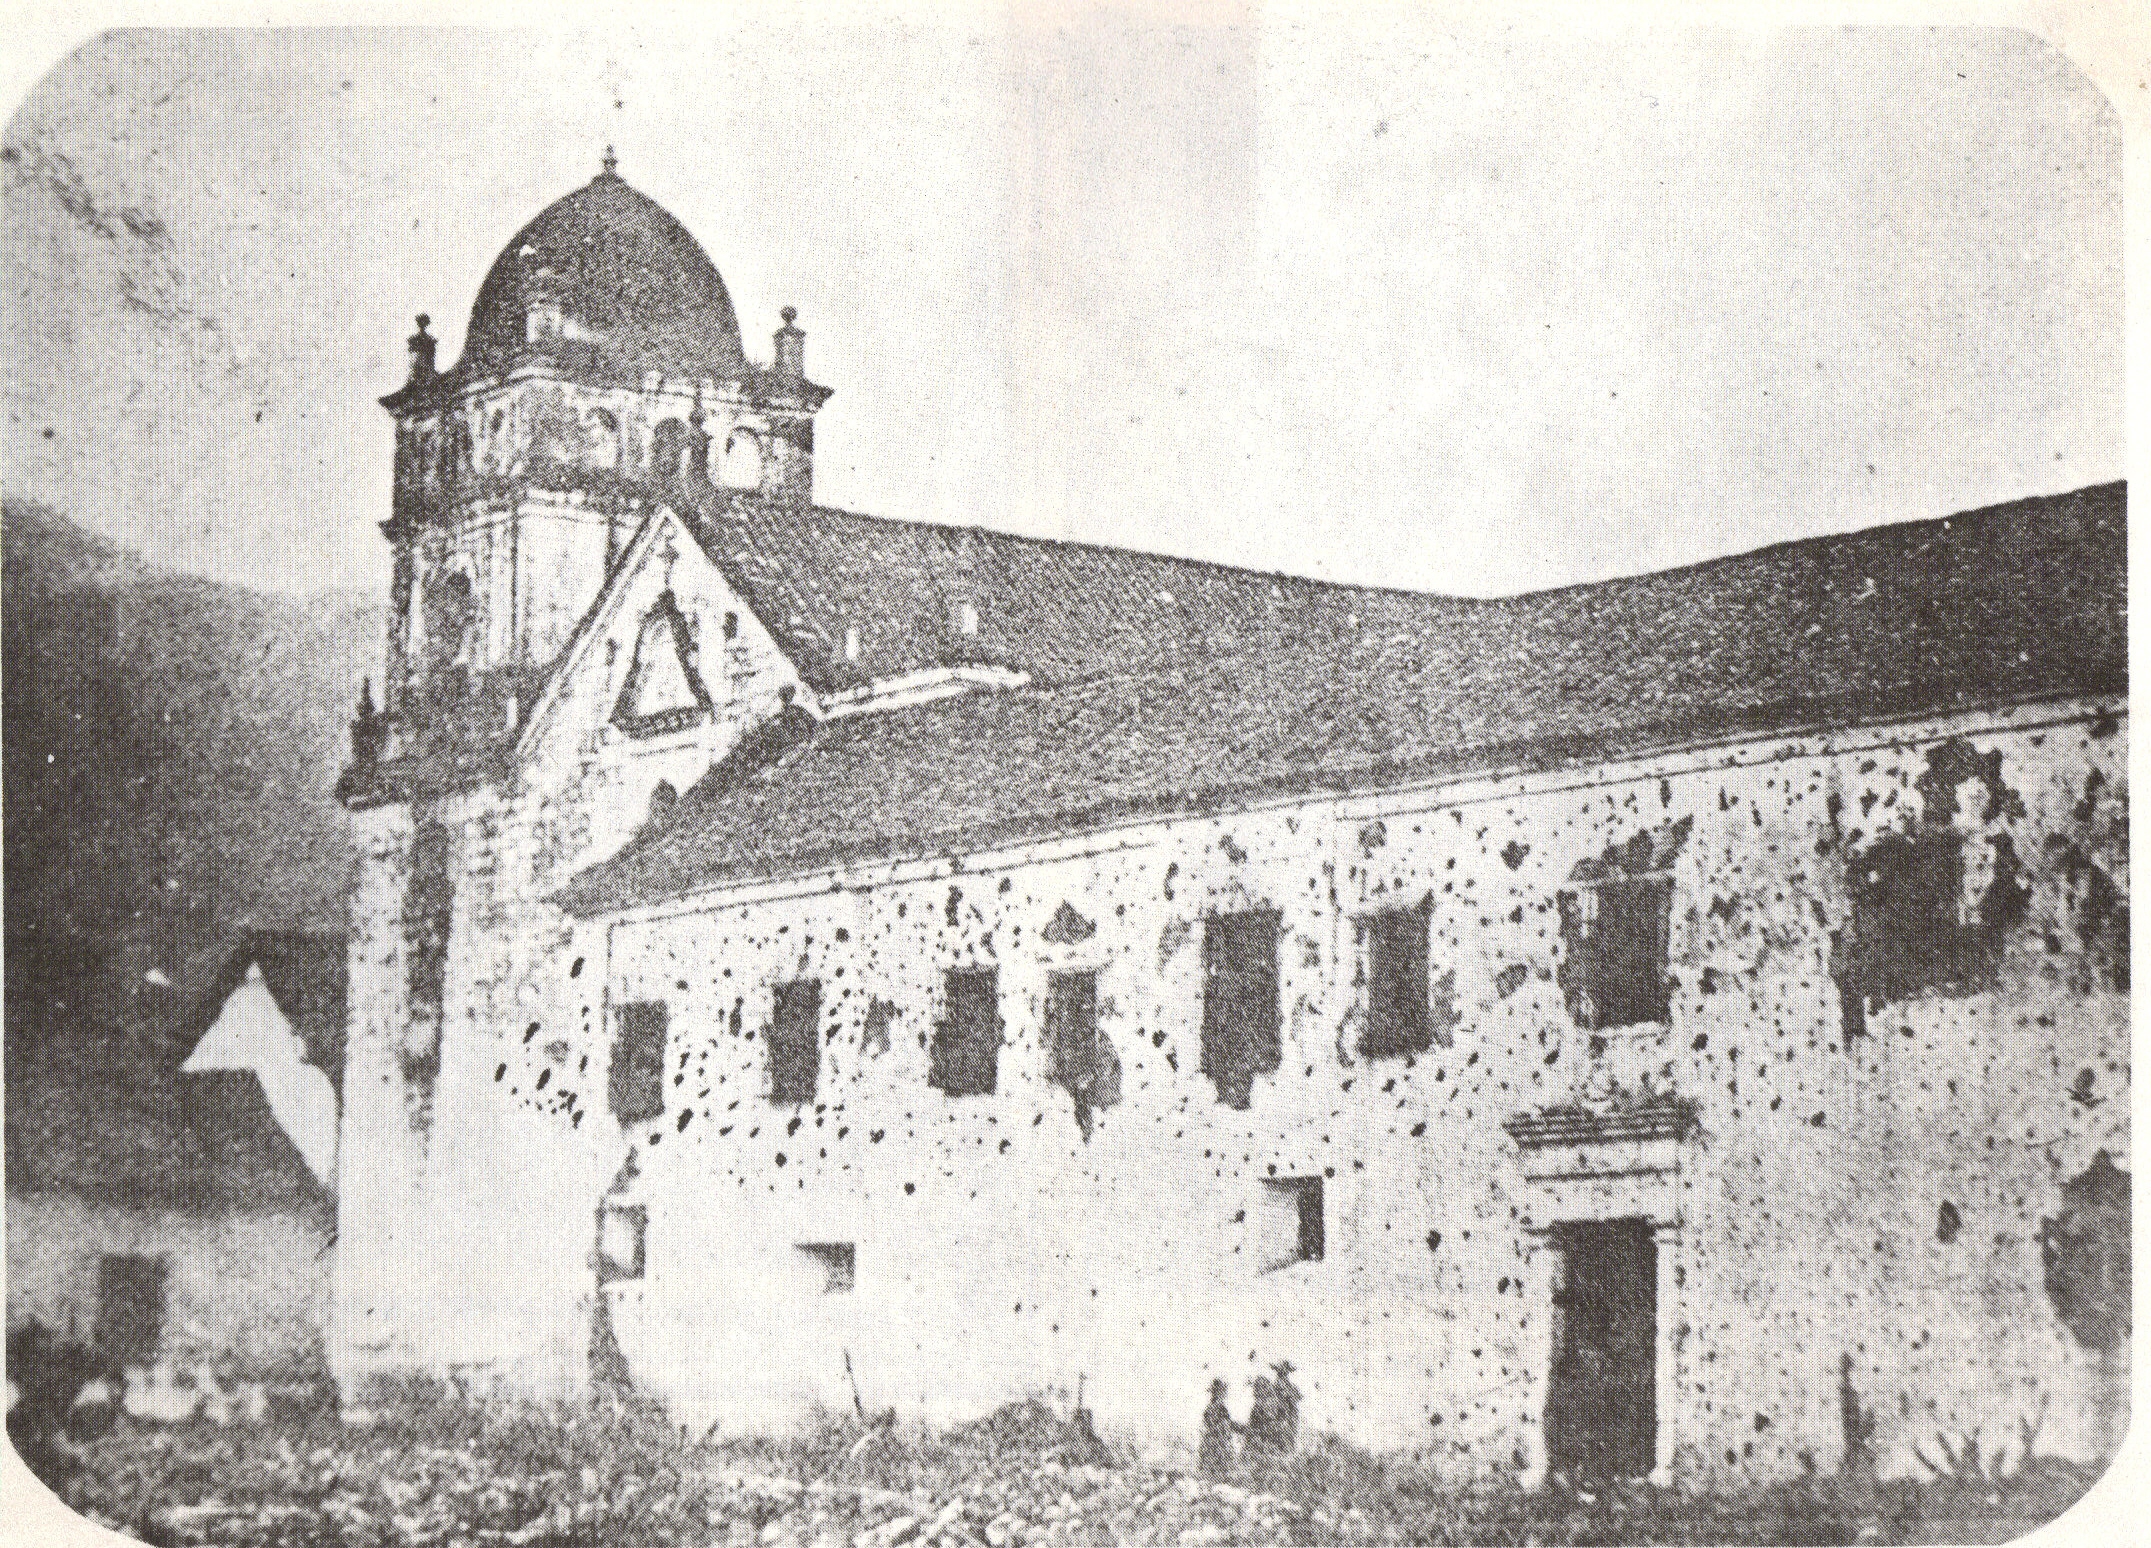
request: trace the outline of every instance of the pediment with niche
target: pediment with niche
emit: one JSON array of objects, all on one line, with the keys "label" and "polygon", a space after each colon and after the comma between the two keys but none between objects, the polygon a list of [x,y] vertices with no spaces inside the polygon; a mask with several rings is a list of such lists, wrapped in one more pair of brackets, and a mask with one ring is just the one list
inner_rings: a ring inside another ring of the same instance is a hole
[{"label": "pediment with niche", "polygon": [[612,722],[633,737],[650,737],[683,730],[712,714],[713,701],[699,670],[699,653],[693,631],[669,589],[662,593],[644,617],[637,634],[633,657],[613,709]]}]

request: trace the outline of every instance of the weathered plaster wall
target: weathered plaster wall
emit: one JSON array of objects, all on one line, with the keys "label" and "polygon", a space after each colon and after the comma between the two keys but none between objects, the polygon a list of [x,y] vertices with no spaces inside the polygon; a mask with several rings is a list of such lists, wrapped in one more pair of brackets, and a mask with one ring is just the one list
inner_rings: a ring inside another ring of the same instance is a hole
[{"label": "weathered plaster wall", "polygon": [[[403,1131],[413,1183],[372,1238],[372,1293],[395,1337],[345,1361],[346,1374],[407,1359],[563,1392],[585,1379],[595,1210],[605,1196],[648,1207],[647,1273],[604,1291],[633,1376],[690,1423],[778,1424],[815,1402],[848,1407],[847,1349],[869,1402],[949,1418],[1082,1375],[1099,1420],[1154,1437],[1188,1434],[1211,1374],[1241,1382],[1282,1357],[1299,1366],[1308,1423],[1375,1445],[1427,1446],[1461,1466],[1539,1467],[1549,1338],[1547,1226],[1560,1219],[1646,1214],[1660,1225],[1660,1421],[1668,1461],[1686,1476],[1836,1465],[1842,1355],[1891,1469],[1943,1427],[2001,1432],[2046,1408],[2045,1446],[2092,1453],[2097,1366],[2061,1329],[2042,1290],[2038,1226],[2099,1148],[2127,1166],[2126,743],[2112,714],[2084,705],[1695,752],[1645,763],[1122,828],[1002,854],[801,879],[572,930],[544,894],[626,836],[660,776],[681,789],[790,683],[774,648],[693,555],[676,560],[672,588],[703,624],[737,609],[738,717],[677,745],[627,745],[602,727],[660,568],[642,573],[516,790],[446,803],[460,868],[431,1122]],[[1670,1021],[1643,1028],[1579,1032],[1564,1001],[1559,893],[1578,864],[1686,819],[1674,863]],[[1980,978],[1875,1003],[1848,1045],[1844,1003],[1853,882],[1889,827],[1953,830],[1968,956]],[[1280,910],[1284,1061],[1235,1112],[1200,1073],[1203,915],[1251,905]],[[1532,1182],[1503,1118],[1641,1086],[1697,1102],[1700,1125],[1669,1172]],[[1354,914],[1427,898],[1443,1043],[1413,1058],[1361,1057]],[[1048,974],[1094,968],[1123,1093],[1084,1137],[1040,1043]],[[996,966],[1005,1034],[995,1095],[952,1099],[927,1084],[927,1046],[949,968]],[[604,1108],[615,1008],[646,997],[669,1005],[667,1108],[626,1133]],[[775,983],[822,979],[823,1061],[814,1104],[771,1105],[764,1037]],[[1328,1248],[1322,1261],[1256,1272],[1266,1177],[1324,1178]],[[354,1007],[366,972],[395,980],[398,842],[385,818],[354,926]],[[799,1243],[855,1242],[856,1289],[832,1296]],[[413,1090],[396,1075],[346,1113],[384,1135]],[[397,1019],[388,987],[364,1023],[380,1059]],[[1044,938],[1064,903],[1096,929],[1082,940]],[[354,1179],[346,1166],[345,1243],[356,1255]]]},{"label": "weathered plaster wall", "polygon": [[319,1359],[331,1241],[324,1216],[282,1211],[208,1214],[164,1209],[119,1209],[61,1194],[8,1196],[7,1313],[10,1326],[29,1316],[88,1340],[98,1321],[99,1258],[109,1253],[163,1257],[167,1262],[165,1329],[161,1352],[183,1360],[205,1355],[230,1357],[259,1374],[299,1371]]},{"label": "weathered plaster wall", "polygon": [[[532,726],[520,778],[513,786],[355,814],[358,864],[350,930],[352,1031],[347,1061],[339,1230],[349,1247],[340,1266],[331,1342],[335,1371],[347,1394],[361,1393],[372,1371],[490,1364],[543,1391],[572,1390],[585,1373],[591,1212],[617,1158],[617,1138],[545,1120],[501,1100],[491,1072],[548,1014],[570,962],[568,921],[546,900],[571,874],[616,849],[645,818],[660,780],[683,792],[752,725],[775,714],[798,684],[782,654],[683,532],[645,546],[545,718]],[[609,723],[644,616],[668,588],[691,623],[716,713],[705,722],[662,736],[637,739]],[[407,927],[413,835],[422,821],[448,828],[453,888],[438,1040],[412,1047]],[[562,1034],[559,1027],[530,1041],[541,1049]]]},{"label": "weathered plaster wall", "polygon": [[[2124,737],[2091,713],[1775,743],[1628,767],[1121,830],[1085,842],[835,884],[827,879],[584,930],[538,1030],[485,1072],[507,1105],[600,1127],[610,1012],[624,1000],[663,999],[671,1009],[667,1112],[623,1136],[635,1160],[617,1195],[649,1207],[647,1275],[607,1292],[632,1371],[688,1418],[751,1426],[848,1399],[841,1353],[848,1348],[870,1402],[949,1417],[1083,1373],[1101,1421],[1184,1435],[1213,1373],[1240,1380],[1287,1356],[1300,1367],[1309,1423],[1380,1445],[1431,1445],[1467,1464],[1535,1466],[1547,1357],[1547,1257],[1534,1228],[1577,1216],[1648,1213],[1662,1224],[1662,1420],[1683,1474],[1836,1464],[1839,1356],[1848,1352],[1887,1467],[1942,1426],[2000,1429],[2048,1404],[2046,1443],[2085,1452],[2090,1362],[2063,1334],[2041,1289],[2038,1224],[2098,1148],[2127,1164],[2127,1006],[2084,900],[2087,864],[2127,896]],[[1961,731],[1999,763],[2007,801],[1971,781],[1958,802],[1968,918],[1991,888],[1995,838],[2007,835],[2030,892],[1986,983],[1878,1006],[1848,1048],[1831,952],[1850,915],[1846,876],[1879,831],[1935,801],[1931,751]],[[1603,1033],[1578,1032],[1561,995],[1558,892],[1579,862],[1682,818],[1691,824],[1675,863],[1670,1022]],[[1204,914],[1254,904],[1280,909],[1284,1060],[1236,1113],[1198,1072]],[[1503,1118],[1646,1083],[1695,1100],[1701,1123],[1670,1174],[1558,1185],[1528,1182]],[[1354,1052],[1353,913],[1431,895],[1434,977],[1454,973],[1448,1045],[1369,1063]],[[1039,1028],[1047,973],[1093,966],[1124,1092],[1084,1140],[1065,1092],[1047,1082]],[[1007,1037],[996,1095],[951,1099],[927,1085],[927,1044],[947,968],[996,965]],[[764,1042],[772,984],[809,975],[824,982],[822,1087],[809,1107],[771,1105]],[[1328,1193],[1326,1258],[1265,1275],[1251,1263],[1265,1177],[1319,1174]],[[829,1296],[796,1243],[855,1241],[856,1291]],[[1040,933],[1064,901],[1097,926],[1087,941],[1053,946]],[[1945,1200],[1963,1223],[1949,1242],[1936,1233]]]}]

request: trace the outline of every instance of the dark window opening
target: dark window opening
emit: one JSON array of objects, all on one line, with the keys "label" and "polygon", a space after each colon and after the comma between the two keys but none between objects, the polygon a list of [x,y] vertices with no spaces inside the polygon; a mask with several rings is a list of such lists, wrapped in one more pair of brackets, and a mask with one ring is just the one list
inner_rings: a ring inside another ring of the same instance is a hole
[{"label": "dark window opening", "polygon": [[652,477],[662,482],[670,482],[679,478],[685,470],[689,441],[686,425],[681,420],[668,418],[656,425],[651,442],[650,469]]},{"label": "dark window opening", "polygon": [[1077,1123],[1086,1141],[1091,1136],[1096,1111],[1117,1104],[1121,1097],[1121,1064],[1110,1040],[1099,1027],[1095,971],[1054,973],[1049,980],[1045,1019],[1049,1079],[1071,1093]]},{"label": "dark window opening", "polygon": [[1549,1468],[1572,1479],[1633,1478],[1650,1472],[1656,1460],[1656,1245],[1647,1221],[1629,1220],[1561,1223],[1554,1228],[1553,1361],[1545,1418]]},{"label": "dark window opening", "polygon": [[664,1108],[663,1079],[669,1008],[662,1002],[632,1002],[619,1007],[617,1033],[609,1071],[609,1101],[612,1114],[623,1124],[643,1122],[661,1115]]},{"label": "dark window opening", "polygon": [[1572,1017],[1582,1029],[1608,1029],[1669,1019],[1667,968],[1672,882],[1666,875],[1609,878],[1558,895],[1565,953],[1560,976]]},{"label": "dark window opening", "polygon": [[427,1082],[438,1067],[440,1026],[453,911],[454,886],[452,833],[444,824],[431,821],[419,823],[413,837],[403,916],[407,1026],[401,1055],[406,1077]]},{"label": "dark window opening", "polygon": [[951,970],[946,977],[945,1015],[935,1028],[930,1051],[931,1061],[930,1083],[951,1096],[990,1094],[996,1091],[998,1052],[1001,1040],[996,969]]},{"label": "dark window opening", "polygon": [[1325,1251],[1325,1211],[1323,1178],[1316,1176],[1264,1179],[1257,1225],[1258,1268],[1266,1273],[1300,1262],[1321,1261]]},{"label": "dark window opening", "polygon": [[1279,914],[1268,909],[1212,916],[1205,922],[1204,947],[1205,980],[1201,1072],[1215,1082],[1220,1103],[1239,1110],[1248,1109],[1255,1075],[1277,1071],[1281,1062],[1278,961]]},{"label": "dark window opening", "polygon": [[98,1265],[98,1309],[93,1337],[96,1348],[114,1362],[123,1365],[145,1365],[154,1362],[161,1340],[165,1322],[167,1265],[162,1258],[128,1254],[102,1255]]},{"label": "dark window opening", "polygon": [[820,980],[806,979],[780,985],[775,988],[772,1018],[768,1035],[771,1079],[770,1098],[773,1103],[794,1104],[813,1100],[818,1083],[821,988]]},{"label": "dark window opening", "polygon": [[856,1286],[856,1261],[855,1244],[848,1242],[801,1243],[797,1249],[820,1270],[822,1277],[822,1294],[850,1294]]},{"label": "dark window opening", "polygon": [[1412,908],[1386,911],[1360,922],[1359,931],[1364,949],[1365,1021],[1357,1047],[1364,1056],[1378,1058],[1427,1051],[1431,1045],[1429,961],[1429,908],[1424,904]]},{"label": "dark window opening", "polygon": [[1972,992],[1994,981],[2007,937],[2028,911],[2031,889],[2007,832],[1990,838],[1990,881],[1975,901],[1967,897],[1964,834],[1951,826],[1930,824],[1912,832],[1888,832],[1849,859],[1847,879],[1851,908],[1847,925],[1831,935],[1831,971],[1839,989],[1845,1047],[1867,1032],[1867,1017],[1884,1006],[1932,991],[1947,994]]}]

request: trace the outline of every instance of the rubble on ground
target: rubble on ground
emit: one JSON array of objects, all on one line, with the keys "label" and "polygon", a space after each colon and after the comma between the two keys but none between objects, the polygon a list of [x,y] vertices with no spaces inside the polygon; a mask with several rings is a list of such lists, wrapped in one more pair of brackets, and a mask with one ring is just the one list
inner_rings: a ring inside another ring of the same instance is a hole
[{"label": "rubble on ground", "polygon": [[127,1420],[87,1445],[61,1439],[69,1466],[48,1479],[76,1510],[105,1526],[169,1548],[598,1548],[1031,1548],[1031,1544],[1448,1543],[2005,1541],[2058,1514],[2089,1481],[2085,1471],[2047,1462],[2018,1486],[1889,1485],[1824,1478],[1724,1495],[1680,1494],[1639,1484],[1595,1492],[1523,1491],[1512,1484],[1444,1482],[1428,1463],[1374,1458],[1325,1437],[1288,1458],[1247,1460],[1222,1481],[1108,1449],[1112,1465],[1068,1460],[1078,1429],[1035,1400],[946,1431],[832,1418],[785,1442],[682,1438],[650,1413],[451,1409],[360,1430],[325,1414],[310,1425],[146,1426]]}]

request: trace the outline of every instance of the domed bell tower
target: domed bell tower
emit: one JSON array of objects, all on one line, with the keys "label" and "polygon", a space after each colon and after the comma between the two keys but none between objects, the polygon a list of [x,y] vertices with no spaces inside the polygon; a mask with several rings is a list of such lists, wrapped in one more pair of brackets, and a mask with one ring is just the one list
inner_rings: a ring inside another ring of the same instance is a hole
[{"label": "domed bell tower", "polygon": [[813,418],[830,393],[805,377],[804,334],[786,306],[766,366],[746,358],[728,290],[702,248],[672,215],[619,178],[609,151],[601,174],[543,211],[509,241],[478,290],[458,363],[441,371],[428,316],[417,318],[405,384],[380,401],[397,423],[392,512],[383,529],[394,551],[386,679],[380,711],[363,715],[365,747],[379,758],[509,737],[641,524],[663,506],[689,519],[737,501],[812,503]]}]

